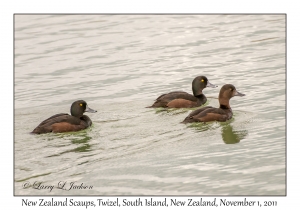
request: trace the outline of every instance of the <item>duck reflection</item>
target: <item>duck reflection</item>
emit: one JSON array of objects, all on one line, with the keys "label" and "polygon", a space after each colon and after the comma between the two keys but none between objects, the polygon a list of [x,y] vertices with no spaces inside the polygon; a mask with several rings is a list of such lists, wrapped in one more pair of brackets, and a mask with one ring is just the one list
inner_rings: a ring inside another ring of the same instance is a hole
[{"label": "duck reflection", "polygon": [[88,136],[86,131],[78,131],[80,132],[72,133],[74,132],[66,133],[60,133],[56,135],[55,136],[57,141],[57,137],[58,138],[62,139],[64,143],[60,144],[56,144],[52,146],[60,148],[69,147],[70,143],[69,141],[66,141],[66,139],[68,139],[72,142],[71,143],[77,146],[74,148],[65,150],[58,153],[52,154],[46,157],[50,157],[59,156],[67,153],[74,152],[87,152],[91,151],[91,146],[89,143],[89,141],[93,138],[89,136]]},{"label": "duck reflection", "polygon": [[75,144],[79,144],[77,145],[79,146],[74,149],[73,148],[73,152],[87,152],[91,150],[91,145],[88,143],[91,138],[92,140],[92,137],[84,135],[81,135],[76,138],[71,140],[72,143]]},{"label": "duck reflection", "polygon": [[215,124],[211,123],[192,123],[187,126],[187,127],[195,129],[198,132],[203,132],[211,130],[214,130],[215,126]]},{"label": "duck reflection", "polygon": [[225,144],[235,144],[240,142],[240,140],[244,139],[248,134],[249,133],[245,130],[241,131],[234,131],[232,126],[229,124],[222,126],[222,138]]}]

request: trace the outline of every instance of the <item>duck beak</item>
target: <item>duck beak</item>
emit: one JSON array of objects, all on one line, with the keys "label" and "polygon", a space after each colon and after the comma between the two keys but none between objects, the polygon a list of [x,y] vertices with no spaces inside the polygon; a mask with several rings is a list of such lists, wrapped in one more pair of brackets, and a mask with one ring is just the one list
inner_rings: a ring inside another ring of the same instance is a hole
[{"label": "duck beak", "polygon": [[208,80],[207,83],[206,87],[210,87],[213,88],[218,87],[218,86],[211,84]]},{"label": "duck beak", "polygon": [[237,90],[234,95],[235,96],[245,96],[245,94],[239,93]]},{"label": "duck beak", "polygon": [[97,111],[90,108],[86,105],[85,113],[86,112],[94,113],[97,112]]}]

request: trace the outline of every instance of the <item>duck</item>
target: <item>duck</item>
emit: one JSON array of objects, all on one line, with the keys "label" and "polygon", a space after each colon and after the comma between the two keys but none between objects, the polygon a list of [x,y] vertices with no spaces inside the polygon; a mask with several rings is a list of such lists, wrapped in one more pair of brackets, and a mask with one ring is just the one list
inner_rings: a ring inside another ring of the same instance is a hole
[{"label": "duck", "polygon": [[184,119],[182,123],[203,122],[208,122],[215,121],[224,122],[232,118],[233,113],[229,103],[229,101],[232,97],[237,96],[245,96],[245,94],[243,94],[237,91],[234,85],[230,84],[225,84],[220,90],[218,99],[219,99],[220,108],[216,108],[209,106],[204,107],[193,111]]},{"label": "duck", "polygon": [[147,108],[156,108],[160,107],[169,108],[191,108],[200,106],[206,103],[207,99],[203,93],[202,94],[203,89],[207,87],[211,87],[214,88],[218,86],[211,84],[205,76],[198,76],[193,80],[192,85],[192,87],[193,95],[189,94],[189,93],[181,91],[175,91],[160,95],[155,101],[152,106],[148,106]]},{"label": "duck", "polygon": [[79,131],[87,128],[91,126],[92,125],[92,121],[91,120],[87,115],[83,115],[84,112],[87,112],[94,113],[98,111],[92,109],[88,107],[87,103],[83,100],[78,100],[74,102],[73,102],[70,109],[71,115],[70,115],[66,113],[62,113],[54,115],[40,123],[31,133],[34,134],[40,134],[53,132],[54,133],[70,132],[75,131]]}]

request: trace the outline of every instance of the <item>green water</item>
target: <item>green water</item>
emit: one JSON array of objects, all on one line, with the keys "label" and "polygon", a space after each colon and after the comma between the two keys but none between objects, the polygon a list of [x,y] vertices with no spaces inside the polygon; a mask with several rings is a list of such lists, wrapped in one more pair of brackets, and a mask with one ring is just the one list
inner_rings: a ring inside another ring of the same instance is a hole
[{"label": "green water", "polygon": [[[285,75],[285,15],[125,15],[105,16],[101,15],[41,16],[31,15],[27,16],[15,15],[15,80],[14,175],[16,195],[285,195],[286,181]],[[190,113],[191,109],[166,110],[162,109],[147,109],[160,94],[180,90],[192,93],[191,84],[194,76],[205,75],[210,82],[220,87],[203,89],[208,98],[207,105],[218,107],[217,97],[221,86],[227,83],[233,84],[246,97],[233,97],[230,102],[234,115],[232,119],[224,123],[219,122],[186,124],[179,123]],[[41,121],[57,113],[69,113],[71,103],[79,98],[84,100],[98,113],[86,113],[93,121],[92,127],[84,131],[58,134],[33,135],[29,134]],[[46,189],[38,190],[31,187],[25,188],[23,183],[41,182],[45,185],[57,185],[61,181],[68,183],[74,182],[94,187],[92,189],[67,191],[56,188],[50,192]]]}]

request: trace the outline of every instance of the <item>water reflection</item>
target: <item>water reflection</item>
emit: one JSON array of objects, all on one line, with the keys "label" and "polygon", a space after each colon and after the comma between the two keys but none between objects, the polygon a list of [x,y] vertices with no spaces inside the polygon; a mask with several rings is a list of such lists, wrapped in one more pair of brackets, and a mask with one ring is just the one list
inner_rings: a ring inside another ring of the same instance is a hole
[{"label": "water reflection", "polygon": [[[91,146],[89,143],[89,141],[93,138],[89,136],[88,136],[86,131],[82,131],[78,133],[74,132],[66,133],[60,133],[56,135],[55,134],[56,140],[56,141],[54,145],[51,146],[56,147],[64,148],[63,147],[69,148],[70,144],[70,143],[76,146],[75,148],[65,150],[55,154],[52,154],[45,157],[51,157],[60,156],[67,153],[74,152],[86,152],[91,151]],[[70,139],[70,141],[68,140],[66,139]]]},{"label": "water reflection", "polygon": [[218,125],[216,123],[212,122],[205,123],[201,122],[194,122],[196,123],[192,123],[188,124],[189,129],[190,128],[194,128],[194,129],[199,132],[203,132],[215,129],[217,129]]},{"label": "water reflection", "polygon": [[191,128],[195,129],[198,132],[207,132],[211,130],[216,130],[221,127],[221,135],[223,140],[225,144],[234,144],[238,143],[248,135],[248,131],[246,130],[234,130],[231,124],[229,124],[231,121],[223,123],[215,122],[204,123],[200,122],[198,122],[189,124],[188,127]]},{"label": "water reflection", "polygon": [[225,125],[222,125],[222,138],[225,144],[235,144],[240,142],[240,140],[244,139],[248,134],[249,133],[245,130],[241,131],[234,131],[232,126],[229,124]]},{"label": "water reflection", "polygon": [[91,145],[88,143],[90,139],[93,139],[89,136],[84,135],[80,136],[78,137],[80,138],[73,139],[70,141],[74,144],[79,144],[79,146],[72,150],[75,152],[87,152],[91,150]]}]

